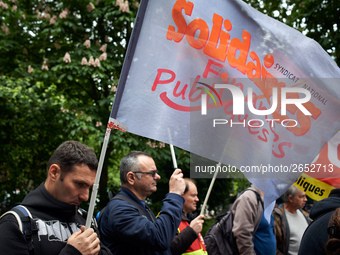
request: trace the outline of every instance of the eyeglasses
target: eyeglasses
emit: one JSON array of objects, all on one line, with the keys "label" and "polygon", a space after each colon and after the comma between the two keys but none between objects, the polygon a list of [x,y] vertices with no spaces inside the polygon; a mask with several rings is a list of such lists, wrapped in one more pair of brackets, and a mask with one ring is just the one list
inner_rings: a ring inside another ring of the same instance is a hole
[{"label": "eyeglasses", "polygon": [[152,175],[153,179],[156,175],[157,173],[158,175],[158,170],[154,170],[146,172],[138,171],[131,171],[134,173],[148,174]]}]

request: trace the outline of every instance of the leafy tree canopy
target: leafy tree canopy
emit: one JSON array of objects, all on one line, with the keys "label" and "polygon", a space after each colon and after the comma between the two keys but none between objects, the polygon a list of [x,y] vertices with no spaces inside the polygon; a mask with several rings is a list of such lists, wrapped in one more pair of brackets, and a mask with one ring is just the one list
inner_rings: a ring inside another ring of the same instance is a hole
[{"label": "leafy tree canopy", "polygon": [[[139,6],[139,1],[107,0],[44,0],[0,0],[0,144],[0,201],[8,200],[9,206],[21,201],[24,195],[42,182],[46,176],[46,163],[54,149],[63,141],[73,139],[83,142],[92,147],[99,157],[107,123],[136,14]],[[335,0],[300,0],[270,1],[246,0],[255,8],[299,30],[319,42],[326,51],[339,63],[339,30],[339,2]],[[132,150],[147,151],[154,157],[162,177],[158,186],[159,191],[150,196],[150,200],[157,210],[168,188],[168,182],[173,169],[168,145],[128,133],[112,132],[104,163],[99,195],[100,200],[99,209],[107,204],[107,189],[117,192],[120,186],[119,175],[119,164],[121,157]],[[228,203],[229,196],[246,187],[242,180],[217,179],[209,203],[210,208],[219,210]],[[176,148],[178,163],[188,177],[190,161],[189,153]],[[210,184],[210,179],[199,179],[198,183],[201,203]]]}]

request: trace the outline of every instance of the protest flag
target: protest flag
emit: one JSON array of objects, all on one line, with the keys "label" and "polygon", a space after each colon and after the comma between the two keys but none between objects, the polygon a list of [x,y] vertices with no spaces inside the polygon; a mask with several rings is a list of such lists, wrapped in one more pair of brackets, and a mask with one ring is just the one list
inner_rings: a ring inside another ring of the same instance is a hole
[{"label": "protest flag", "polygon": [[[174,145],[200,156],[228,165],[230,169],[241,171],[253,184],[265,193],[265,207],[275,201],[302,173],[306,164],[310,164],[323,147],[340,128],[339,107],[340,93],[338,79],[340,75],[340,69],[318,43],[292,28],[255,10],[249,5],[240,0],[217,0],[213,2],[194,0],[162,0],[152,1],[142,0],[126,55],[112,111],[111,117],[125,123],[129,128],[129,132]],[[195,177],[200,166],[194,162],[191,167],[191,177]],[[212,173],[206,172],[204,178],[211,178]]]},{"label": "protest flag", "polygon": [[329,196],[331,190],[335,188],[340,188],[340,132],[337,132],[332,139],[328,142],[317,156],[304,172],[294,184],[296,186],[307,194],[311,198],[316,201],[319,201]]}]

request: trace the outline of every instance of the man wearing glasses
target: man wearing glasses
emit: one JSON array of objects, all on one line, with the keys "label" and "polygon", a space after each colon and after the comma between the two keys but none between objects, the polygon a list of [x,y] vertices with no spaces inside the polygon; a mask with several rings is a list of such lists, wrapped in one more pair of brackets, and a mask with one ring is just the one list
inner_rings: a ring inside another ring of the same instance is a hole
[{"label": "man wearing glasses", "polygon": [[120,168],[121,189],[120,196],[124,196],[128,199],[114,199],[109,202],[104,212],[100,223],[101,237],[102,242],[111,250],[113,254],[127,254],[131,255],[136,254],[142,255],[147,254],[171,254],[170,245],[175,235],[181,220],[182,211],[184,200],[182,196],[185,188],[185,184],[182,173],[180,169],[176,169],[170,178],[169,187],[169,192],[163,201],[163,206],[157,219],[145,203],[145,199],[150,195],[157,190],[157,181],[161,178],[158,174],[156,166],[154,161],[150,155],[144,152],[134,151],[125,156],[121,161]]}]

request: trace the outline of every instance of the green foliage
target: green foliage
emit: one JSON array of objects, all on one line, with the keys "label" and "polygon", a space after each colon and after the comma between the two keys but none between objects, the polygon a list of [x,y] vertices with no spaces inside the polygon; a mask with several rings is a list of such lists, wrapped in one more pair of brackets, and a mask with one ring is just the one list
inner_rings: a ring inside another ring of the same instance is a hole
[{"label": "green foliage", "polygon": [[340,36],[339,32],[340,20],[339,12],[340,8],[340,1],[336,0],[299,0],[271,1],[265,0],[261,1],[257,0],[244,0],[253,7],[266,14],[298,30],[307,36],[318,42],[326,52],[327,51],[333,58],[339,67],[340,63],[340,51],[339,47],[340,43]]},{"label": "green foliage", "polygon": [[[10,205],[21,201],[24,195],[43,181],[46,175],[45,168],[46,163],[54,149],[63,141],[71,139],[83,142],[92,147],[99,157],[115,92],[138,7],[138,1],[128,1],[129,10],[117,5],[118,1],[112,0],[101,1],[97,0],[64,0],[54,1],[24,0],[18,1],[2,0],[0,11],[0,153],[0,201],[7,200]],[[338,11],[340,2],[333,0],[302,0],[270,1],[246,0],[255,8],[305,33],[320,43],[336,61],[339,61],[339,35],[338,31],[339,23]],[[173,169],[169,146],[132,134],[113,130],[106,153],[100,185],[98,210],[107,204],[107,190],[118,192],[120,184],[119,175],[119,167],[120,159],[131,150],[139,150],[148,152],[154,157],[162,178],[158,185],[158,191],[148,198],[155,212],[161,208],[161,201],[168,190],[168,183]],[[209,208],[217,213],[225,210],[238,192],[249,184],[246,180],[224,179],[217,179],[212,193],[208,202]],[[178,166],[183,169],[185,176],[189,177],[190,157],[188,152],[176,148]],[[211,179],[198,179],[199,198],[202,204]]]},{"label": "green foliage", "polygon": [[301,1],[303,0],[293,1],[291,0],[287,3],[292,7],[291,16],[288,22],[298,29],[305,32],[306,36],[314,39],[333,57],[339,66],[340,62],[340,48],[339,50],[340,38],[339,32],[340,18],[339,14],[340,6],[340,2],[336,0],[317,0]]},{"label": "green foliage", "polygon": [[64,96],[56,93],[57,87],[53,85],[46,87],[41,81],[31,85],[28,78],[24,78],[20,79],[8,78],[3,75],[0,79],[1,84],[0,89],[0,141],[1,145],[0,172],[1,176],[0,185],[2,187],[1,202],[4,198],[6,193],[13,194],[10,204],[20,201],[25,193],[38,185],[46,178],[46,164],[53,150],[64,140],[76,138],[80,140],[88,121],[84,120],[82,114],[75,111],[70,111],[66,110],[70,102],[66,101]]},{"label": "green foliage", "polygon": [[206,233],[211,226],[216,220],[216,218],[210,218],[208,219],[204,219],[204,222],[202,232],[201,231],[202,236],[205,236]]},{"label": "green foliage", "polygon": [[[113,1],[41,1],[37,0],[9,1],[4,0],[0,8],[0,34],[1,116],[1,156],[1,172],[2,202],[7,193],[17,190],[24,194],[45,179],[45,164],[53,151],[62,141],[72,139],[81,141],[91,146],[99,156],[114,95],[135,16],[138,8],[138,2],[133,1],[129,2],[129,11],[123,9]],[[107,164],[105,164],[102,175],[101,195],[104,204],[106,198]],[[110,145],[106,154],[121,156],[126,149]],[[118,135],[112,138],[113,143],[123,144],[124,136]],[[22,200],[12,196],[10,199],[13,203]],[[113,163],[111,159],[105,163]],[[114,162],[120,160],[116,157]]]}]

